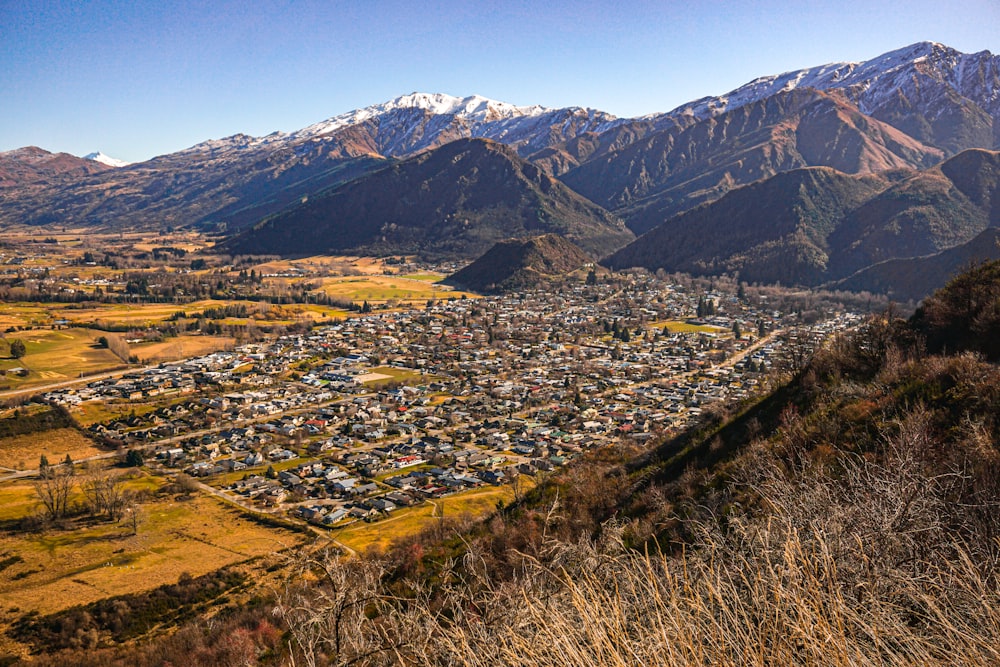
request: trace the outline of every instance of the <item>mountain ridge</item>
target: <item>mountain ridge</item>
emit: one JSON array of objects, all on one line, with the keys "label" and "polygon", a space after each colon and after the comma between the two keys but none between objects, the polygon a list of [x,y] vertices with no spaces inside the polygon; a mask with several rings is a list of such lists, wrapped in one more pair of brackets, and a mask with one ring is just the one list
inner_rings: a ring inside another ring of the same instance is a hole
[{"label": "mountain ridge", "polygon": [[320,193],[265,220],[219,246],[226,252],[249,254],[273,252],[300,254],[331,251],[373,254],[418,253],[446,257],[475,258],[501,239],[534,235],[540,232],[558,232],[594,254],[607,252],[628,242],[634,236],[614,217],[518,156],[514,148],[484,139],[462,139],[378,170],[367,176]]},{"label": "mountain ridge", "polygon": [[[708,275],[738,272],[743,281],[811,285],[833,282],[856,289],[890,285],[890,279],[862,272],[888,261],[924,258],[970,243],[1000,222],[1000,152],[971,149],[923,171],[895,170],[866,175],[851,175],[821,167],[793,170],[732,190],[718,200],[674,217],[601,262],[616,270],[633,266]],[[913,295],[897,282],[891,287],[895,293]],[[934,274],[946,279],[948,272],[936,268]],[[953,271],[954,262],[941,261]],[[960,256],[980,256],[968,251]],[[897,279],[906,272],[895,271]]]}]

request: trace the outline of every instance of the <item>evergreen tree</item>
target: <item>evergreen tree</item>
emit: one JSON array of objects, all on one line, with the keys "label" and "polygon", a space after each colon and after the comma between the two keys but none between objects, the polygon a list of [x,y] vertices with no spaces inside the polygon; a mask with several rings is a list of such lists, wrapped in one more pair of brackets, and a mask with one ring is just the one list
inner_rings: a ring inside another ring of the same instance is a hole
[{"label": "evergreen tree", "polygon": [[26,353],[26,346],[23,340],[19,339],[14,339],[9,344],[9,353],[11,358],[18,359],[22,358]]}]

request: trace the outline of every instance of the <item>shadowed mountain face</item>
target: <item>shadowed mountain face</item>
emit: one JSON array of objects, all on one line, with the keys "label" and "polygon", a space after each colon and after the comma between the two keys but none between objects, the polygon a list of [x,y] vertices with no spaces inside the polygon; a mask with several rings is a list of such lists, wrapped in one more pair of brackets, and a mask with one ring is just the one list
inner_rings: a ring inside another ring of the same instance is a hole
[{"label": "shadowed mountain face", "polygon": [[8,193],[0,202],[0,225],[19,223],[34,225],[56,224],[131,229],[151,229],[173,226],[211,225],[222,222],[235,227],[252,223],[319,189],[350,180],[385,164],[382,158],[365,156],[353,157],[329,150],[320,142],[306,146],[299,150],[262,151],[249,137],[227,139],[114,170],[91,159],[85,162],[101,168],[83,178],[63,174],[29,191],[20,186],[16,195]]},{"label": "shadowed mountain face", "polygon": [[928,167],[941,159],[944,152],[920,143],[890,126],[864,115],[841,95],[796,88],[683,128],[677,127],[647,136],[620,150],[606,154],[566,173],[562,178],[571,187],[620,215],[637,234],[648,231],[671,217],[707,201],[713,201],[734,188],[793,169],[812,166],[827,166],[848,174],[863,174],[898,168]]},{"label": "shadowed mountain face", "polygon": [[550,281],[577,270],[593,260],[573,243],[555,234],[548,234],[523,240],[511,240],[498,243],[477,260],[446,279],[446,283],[481,293],[498,293],[542,287]]},{"label": "shadowed mountain face", "polygon": [[[980,242],[975,240],[987,228],[997,225],[1000,208],[1000,153],[973,149],[923,172],[896,170],[873,175],[848,175],[830,169],[814,168],[787,172],[731,192],[719,200],[675,217],[605,260],[612,269],[632,266],[710,274],[738,272],[743,280],[811,285],[843,280],[856,272],[868,270],[842,284],[860,289],[891,284],[884,272],[896,264],[875,269],[882,262],[934,255],[946,250]],[[927,285],[908,290],[898,284],[893,288],[901,294],[927,293]],[[976,256],[971,248],[953,257]],[[901,268],[893,272],[897,280],[906,274]],[[929,289],[944,284],[936,279]],[[952,268],[955,260],[941,260]]]},{"label": "shadowed mountain face", "polygon": [[279,214],[223,244],[225,250],[237,253],[307,254],[320,252],[415,253],[446,257],[477,257],[499,240],[554,231],[593,253],[607,253],[634,238],[621,222],[518,156],[512,148],[484,140],[459,140],[324,193]]},{"label": "shadowed mountain face", "polygon": [[919,301],[960,273],[981,262],[1000,259],[1000,228],[989,228],[971,240],[958,246],[927,256],[887,260],[865,268],[834,284],[839,289],[859,292],[866,291],[887,295],[897,301]]}]

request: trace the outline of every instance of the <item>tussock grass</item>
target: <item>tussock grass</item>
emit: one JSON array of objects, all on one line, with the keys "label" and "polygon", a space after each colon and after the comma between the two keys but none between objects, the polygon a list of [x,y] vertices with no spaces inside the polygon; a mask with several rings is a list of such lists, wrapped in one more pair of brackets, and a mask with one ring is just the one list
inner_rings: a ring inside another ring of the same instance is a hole
[{"label": "tussock grass", "polygon": [[[364,654],[364,664],[576,666],[687,665],[1000,665],[1000,533],[990,508],[995,497],[962,469],[926,465],[931,458],[930,416],[917,408],[886,429],[878,457],[844,453],[832,463],[805,457],[796,459],[764,442],[755,443],[741,461],[732,483],[742,490],[707,518],[675,513],[674,520],[689,522],[688,541],[674,549],[628,549],[628,522],[607,521],[597,535],[569,540],[550,537],[572,512],[555,498],[539,526],[541,534],[531,553],[517,553],[519,565],[510,577],[497,576],[488,552],[475,540],[434,570],[433,581],[391,582],[392,563],[373,561],[310,565],[317,579],[307,588],[279,596],[278,606],[303,656],[344,665]],[[367,600],[363,610],[328,605],[335,587]],[[346,621],[331,630],[330,613]]]}]

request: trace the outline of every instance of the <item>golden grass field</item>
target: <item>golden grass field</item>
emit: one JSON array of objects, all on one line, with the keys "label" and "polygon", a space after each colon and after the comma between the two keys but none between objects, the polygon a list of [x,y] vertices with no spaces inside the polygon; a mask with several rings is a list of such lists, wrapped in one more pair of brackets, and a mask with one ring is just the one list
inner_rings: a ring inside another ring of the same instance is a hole
[{"label": "golden grass field", "polygon": [[[41,533],[0,536],[0,554],[4,558],[19,557],[23,560],[0,571],[0,610],[38,611],[43,614],[112,596],[146,590],[176,581],[183,572],[198,576],[254,557],[268,555],[301,542],[302,535],[281,529],[261,526],[213,498],[196,496],[188,500],[158,500],[141,505],[145,519],[135,536],[126,524],[100,523],[90,527],[64,532],[52,530]],[[11,500],[14,507],[26,507],[30,501],[31,486],[6,486],[0,493],[0,498]]]},{"label": "golden grass field", "polygon": [[45,455],[50,463],[55,464],[63,461],[67,454],[75,461],[103,453],[93,442],[78,431],[71,428],[62,428],[43,432],[0,439],[0,468],[19,470],[31,470],[37,468],[41,456]]},{"label": "golden grass field", "polygon": [[26,355],[20,359],[0,358],[0,368],[6,369],[21,367],[30,369],[30,375],[22,380],[12,377],[5,378],[12,387],[23,386],[29,383],[54,382],[76,378],[82,373],[90,373],[111,367],[119,366],[123,363],[108,350],[99,347],[97,341],[102,332],[85,329],[72,329],[50,330],[38,329],[9,334],[8,340],[18,338],[26,343]]},{"label": "golden grass field", "polygon": [[659,322],[651,325],[652,327],[665,329],[672,333],[713,333],[711,334],[725,333],[727,329],[710,325],[703,325],[693,324],[680,320],[671,320],[673,321]]},{"label": "golden grass field", "polygon": [[287,273],[292,270],[296,269],[310,273],[322,273],[326,274],[335,273],[355,273],[369,275],[382,274],[387,269],[383,259],[374,257],[334,256],[318,255],[306,258],[287,260],[275,260],[257,265],[255,269],[258,273],[269,274]]},{"label": "golden grass field", "polygon": [[[349,316],[349,312],[336,308],[309,304],[278,307],[270,307],[250,301],[232,300],[203,300],[184,304],[108,304],[102,303],[66,304],[53,303],[47,304],[18,302],[5,304],[0,315],[0,329],[50,326],[57,321],[64,320],[73,325],[87,325],[97,323],[108,326],[121,326],[141,328],[162,322],[180,311],[192,315],[210,308],[220,308],[233,305],[245,305],[263,324],[272,323],[288,324],[300,317],[308,317],[318,320],[324,318],[343,318]],[[274,314],[256,313],[266,309],[273,310]],[[7,334],[14,337],[20,334]]]},{"label": "golden grass field", "polygon": [[432,381],[434,378],[413,370],[384,366],[370,369],[369,374],[381,377],[374,377],[370,380],[366,380],[362,383],[371,387],[379,387],[389,383],[397,382],[403,384],[416,385]]},{"label": "golden grass field", "polygon": [[330,296],[346,299],[357,302],[366,301],[378,303],[394,300],[406,302],[468,297],[472,298],[478,296],[473,293],[454,290],[449,287],[431,281],[428,273],[418,277],[388,276],[381,275],[361,276],[347,276],[323,278],[321,289]]},{"label": "golden grass field", "polygon": [[181,335],[156,342],[130,345],[130,350],[146,364],[177,360],[200,356],[216,351],[230,348],[236,343],[234,338],[222,336],[194,335]]},{"label": "golden grass field", "polygon": [[474,516],[483,515],[495,510],[498,501],[510,502],[514,496],[514,491],[509,485],[499,487],[487,486],[450,496],[417,506],[394,511],[386,518],[373,523],[358,522],[333,530],[331,534],[334,539],[359,552],[384,550],[394,541],[407,536],[413,535],[430,526],[435,519],[441,516],[442,507],[445,517],[462,515],[467,513]]}]

